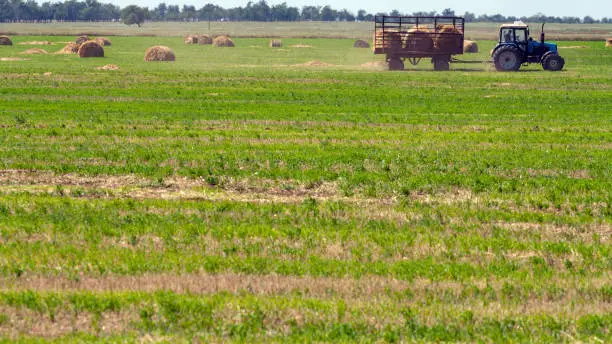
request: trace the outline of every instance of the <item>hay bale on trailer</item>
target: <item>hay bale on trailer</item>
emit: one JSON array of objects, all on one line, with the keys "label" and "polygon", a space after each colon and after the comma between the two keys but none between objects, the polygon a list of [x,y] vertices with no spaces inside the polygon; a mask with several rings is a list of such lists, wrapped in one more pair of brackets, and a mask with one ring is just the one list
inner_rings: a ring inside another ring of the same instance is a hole
[{"label": "hay bale on trailer", "polygon": [[184,43],[187,44],[196,44],[198,43],[198,39],[196,35],[188,35],[184,37]]},{"label": "hay bale on trailer", "polygon": [[270,48],[281,48],[282,46],[282,41],[279,39],[272,39],[274,40],[270,40],[269,45]]},{"label": "hay bale on trailer", "polygon": [[408,30],[405,36],[405,48],[410,50],[421,51],[434,50],[434,41],[432,37],[433,36],[430,30],[426,28],[419,27],[415,27]]},{"label": "hay bale on trailer", "polygon": [[219,35],[221,36],[217,36],[213,41],[213,45],[217,47],[234,47],[235,45],[232,39],[229,37],[225,35]]},{"label": "hay bale on trailer", "polygon": [[457,46],[461,43],[462,36],[461,32],[453,25],[447,25],[439,25],[437,28],[437,33],[435,41],[435,47],[438,49],[444,49],[447,47],[452,47]]},{"label": "hay bale on trailer", "polygon": [[376,29],[374,36],[374,42],[376,42],[374,48],[396,49],[400,49],[402,46],[402,34],[398,31],[393,31],[391,30],[382,32],[382,29]]},{"label": "hay bale on trailer", "polygon": [[196,35],[197,40],[199,45],[210,45],[213,43],[213,39],[210,36],[206,35]]},{"label": "hay bale on trailer", "polygon": [[86,35],[81,35],[76,38],[75,43],[79,46],[85,42],[89,41],[91,39]]},{"label": "hay bale on trailer", "polygon": [[86,41],[80,45],[78,49],[78,53],[81,58],[100,57],[104,57],[104,50],[101,45],[100,45],[95,41]]},{"label": "hay bale on trailer", "polygon": [[0,35],[0,45],[9,45],[9,46],[13,45],[12,40],[7,36],[2,35],[1,37]]},{"label": "hay bale on trailer", "polygon": [[108,46],[112,45],[112,43],[108,38],[104,37],[97,37],[93,40],[96,42],[101,46]]},{"label": "hay bale on trailer", "polygon": [[479,52],[477,42],[468,40],[464,40],[464,44],[463,49],[464,53],[477,53]]},{"label": "hay bale on trailer", "polygon": [[75,42],[68,42],[68,44],[58,51],[57,50],[56,54],[75,54],[78,52],[78,48],[79,48]]},{"label": "hay bale on trailer", "polygon": [[155,61],[175,61],[175,55],[173,51],[169,47],[165,46],[153,46],[146,50],[144,58],[144,61],[148,62]]},{"label": "hay bale on trailer", "polygon": [[606,47],[612,47],[612,38],[607,38],[606,41]]},{"label": "hay bale on trailer", "polygon": [[360,40],[355,41],[353,47],[356,48],[368,48],[370,47],[369,43],[363,40],[359,39]]}]

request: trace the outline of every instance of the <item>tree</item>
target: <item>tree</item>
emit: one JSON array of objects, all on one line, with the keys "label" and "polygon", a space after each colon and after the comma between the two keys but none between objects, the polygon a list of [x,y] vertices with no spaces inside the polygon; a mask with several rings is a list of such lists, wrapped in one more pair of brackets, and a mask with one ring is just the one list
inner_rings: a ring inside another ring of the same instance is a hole
[{"label": "tree", "polygon": [[455,16],[455,11],[449,8],[447,8],[442,11],[442,16],[446,16],[451,17]]},{"label": "tree", "polygon": [[130,5],[126,7],[121,11],[121,19],[123,23],[127,25],[131,25],[136,24],[139,28],[143,22],[144,24],[146,14],[144,9],[135,5]]}]

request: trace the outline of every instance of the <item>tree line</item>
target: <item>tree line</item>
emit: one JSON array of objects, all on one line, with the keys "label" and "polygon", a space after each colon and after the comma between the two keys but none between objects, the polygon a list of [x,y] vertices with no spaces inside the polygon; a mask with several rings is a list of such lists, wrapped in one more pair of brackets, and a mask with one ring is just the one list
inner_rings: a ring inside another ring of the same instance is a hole
[{"label": "tree line", "polygon": [[128,24],[141,24],[144,20],[157,21],[349,21],[372,21],[375,15],[417,15],[428,16],[443,15],[450,16],[459,15],[464,17],[467,22],[511,22],[517,20],[530,22],[567,23],[612,23],[612,18],[606,18],[596,19],[590,16],[580,17],[561,17],[547,16],[541,13],[527,17],[504,16],[500,14],[491,15],[483,14],[479,15],[469,12],[462,14],[457,14],[451,9],[446,9],[439,13],[435,11],[423,12],[403,13],[397,10],[386,13],[369,13],[361,8],[355,13],[345,9],[335,9],[330,6],[305,6],[301,8],[290,6],[285,3],[270,5],[264,0],[256,2],[249,2],[243,7],[224,8],[214,4],[206,4],[200,8],[190,5],[172,5],[161,3],[153,9],[131,5],[122,9],[115,5],[108,3],[101,3],[96,0],[53,2],[45,2],[39,5],[35,0],[0,0],[0,22],[31,21],[37,22],[56,21],[107,21],[122,20]]}]

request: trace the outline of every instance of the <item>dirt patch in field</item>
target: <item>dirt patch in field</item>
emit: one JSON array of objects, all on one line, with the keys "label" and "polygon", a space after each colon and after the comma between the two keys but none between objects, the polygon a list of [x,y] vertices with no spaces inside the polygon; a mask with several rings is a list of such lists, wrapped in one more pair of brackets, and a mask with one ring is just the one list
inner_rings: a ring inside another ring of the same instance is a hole
[{"label": "dirt patch in field", "polygon": [[329,67],[334,66],[334,65],[316,60],[312,60],[302,64],[296,64],[292,66],[305,67]]},{"label": "dirt patch in field", "polygon": [[291,45],[292,48],[311,48],[312,46],[313,45],[298,44],[294,44],[296,45]]},{"label": "dirt patch in field", "polygon": [[121,68],[118,66],[113,64],[110,64],[106,65],[94,68],[97,70],[112,71],[120,70],[119,69]]},{"label": "dirt patch in field", "polygon": [[46,50],[38,48],[34,48],[21,52],[20,54],[30,55],[37,54],[48,54],[48,52]]},{"label": "dirt patch in field", "polygon": [[25,42],[17,43],[20,45],[52,45],[53,43],[49,41],[29,41]]},{"label": "dirt patch in field", "polygon": [[28,61],[32,59],[29,59],[23,58],[7,57],[2,57],[1,59],[0,57],[0,61]]},{"label": "dirt patch in field", "polygon": [[365,69],[384,69],[388,68],[388,65],[383,61],[371,61],[373,62],[369,62],[361,64],[360,67],[364,68]]}]

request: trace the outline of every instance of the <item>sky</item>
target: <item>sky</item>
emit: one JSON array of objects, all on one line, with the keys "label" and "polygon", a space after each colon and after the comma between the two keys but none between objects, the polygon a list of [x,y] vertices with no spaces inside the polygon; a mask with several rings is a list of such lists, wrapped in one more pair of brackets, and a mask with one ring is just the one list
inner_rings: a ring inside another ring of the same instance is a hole
[{"label": "sky", "polygon": [[[451,8],[459,15],[467,11],[477,14],[487,14],[491,15],[499,13],[505,16],[528,16],[539,13],[551,16],[571,16],[582,17],[589,15],[597,19],[604,17],[612,18],[612,0],[606,0],[525,0],[489,1],[481,0],[465,0],[461,1],[443,0],[429,2],[423,2],[399,0],[319,0],[315,1],[301,0],[266,0],[271,5],[285,2],[290,6],[294,6],[300,8],[305,5],[330,6],[335,9],[347,9],[355,14],[358,9],[364,9],[371,13],[386,12],[396,9],[403,13],[411,13],[417,11],[441,11],[446,8]],[[249,0],[228,0],[222,1],[212,0],[102,0],[100,2],[110,2],[122,7],[131,4],[153,8],[163,1],[167,4],[193,5],[199,8],[208,3],[216,4],[225,8],[245,6]],[[252,0],[256,2],[260,0]]]}]

